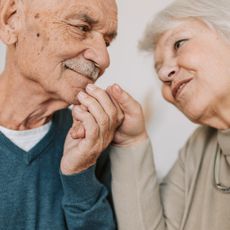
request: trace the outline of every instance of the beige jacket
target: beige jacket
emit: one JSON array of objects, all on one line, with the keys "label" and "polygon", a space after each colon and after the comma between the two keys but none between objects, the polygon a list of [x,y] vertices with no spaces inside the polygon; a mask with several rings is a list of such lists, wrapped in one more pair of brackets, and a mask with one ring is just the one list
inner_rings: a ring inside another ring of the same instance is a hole
[{"label": "beige jacket", "polygon": [[230,193],[224,193],[216,189],[214,185],[214,164],[216,152],[220,148],[222,151],[219,164],[218,163],[220,183],[230,187],[230,130],[223,132],[206,127],[202,127],[197,129],[181,151],[175,164],[163,181],[160,186],[160,191],[154,166],[150,142],[147,141],[124,152],[124,149],[117,148],[113,149],[111,156],[112,168],[112,189],[119,230],[205,230],[230,230]]}]

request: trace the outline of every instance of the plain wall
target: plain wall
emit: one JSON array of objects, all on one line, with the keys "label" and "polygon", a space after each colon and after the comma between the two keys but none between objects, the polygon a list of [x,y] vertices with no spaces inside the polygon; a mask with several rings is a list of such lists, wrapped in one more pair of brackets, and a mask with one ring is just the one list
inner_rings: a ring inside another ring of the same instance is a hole
[{"label": "plain wall", "polygon": [[[104,88],[113,83],[118,83],[138,100],[143,106],[146,118],[146,123],[150,138],[153,144],[155,163],[160,177],[164,176],[178,156],[178,151],[183,145],[188,137],[196,126],[189,121],[178,111],[174,107],[163,100],[161,95],[160,84],[153,70],[153,60],[152,56],[138,51],[137,47],[138,41],[141,37],[147,22],[150,21],[154,14],[168,4],[171,0],[122,0],[118,0],[119,16],[119,25],[118,36],[109,49],[111,57],[111,66],[96,84]],[[5,50],[4,46],[0,43],[0,70],[3,69],[4,64]]]}]

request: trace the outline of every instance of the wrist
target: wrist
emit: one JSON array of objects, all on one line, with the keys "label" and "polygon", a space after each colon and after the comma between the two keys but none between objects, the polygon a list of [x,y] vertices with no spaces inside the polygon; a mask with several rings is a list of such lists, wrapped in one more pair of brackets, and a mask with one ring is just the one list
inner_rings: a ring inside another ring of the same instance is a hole
[{"label": "wrist", "polygon": [[124,138],[121,139],[117,141],[112,142],[112,145],[118,147],[128,147],[136,145],[147,140],[148,139],[149,139],[147,132],[145,132],[137,136],[131,136]]},{"label": "wrist", "polygon": [[76,166],[77,165],[73,166],[72,165],[67,163],[63,158],[60,165],[60,170],[63,175],[71,175],[80,173],[86,170],[95,164],[95,163],[88,164]]}]

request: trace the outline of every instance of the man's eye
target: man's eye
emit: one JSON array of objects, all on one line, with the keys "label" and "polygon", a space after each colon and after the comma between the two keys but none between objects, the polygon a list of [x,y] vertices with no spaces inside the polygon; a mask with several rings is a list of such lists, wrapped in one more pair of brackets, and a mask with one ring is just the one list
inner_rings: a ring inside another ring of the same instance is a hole
[{"label": "man's eye", "polygon": [[174,50],[176,50],[177,51],[184,43],[185,42],[189,39],[183,39],[176,41],[174,44]]},{"label": "man's eye", "polygon": [[105,40],[106,47],[109,47],[110,45],[110,41],[109,40]]},{"label": "man's eye", "polygon": [[78,25],[77,27],[80,31],[85,32],[89,32],[90,31],[90,27],[87,25]]}]

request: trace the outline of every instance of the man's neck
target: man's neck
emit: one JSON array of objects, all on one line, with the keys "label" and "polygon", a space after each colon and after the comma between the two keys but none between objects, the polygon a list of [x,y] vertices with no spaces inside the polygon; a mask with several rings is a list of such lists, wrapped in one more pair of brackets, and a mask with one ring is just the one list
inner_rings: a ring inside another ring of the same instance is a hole
[{"label": "man's neck", "polygon": [[17,130],[24,130],[38,127],[43,125],[51,119],[54,112],[68,106],[68,104],[62,101],[53,98],[49,95],[36,83],[28,80],[26,81],[22,79],[13,80],[7,76],[3,75],[0,78],[0,125],[10,129]]}]

